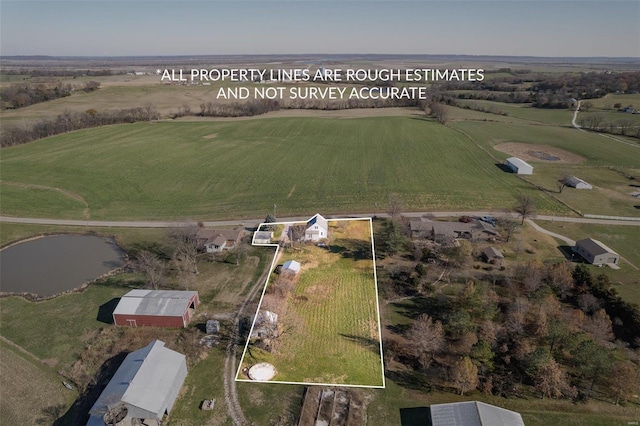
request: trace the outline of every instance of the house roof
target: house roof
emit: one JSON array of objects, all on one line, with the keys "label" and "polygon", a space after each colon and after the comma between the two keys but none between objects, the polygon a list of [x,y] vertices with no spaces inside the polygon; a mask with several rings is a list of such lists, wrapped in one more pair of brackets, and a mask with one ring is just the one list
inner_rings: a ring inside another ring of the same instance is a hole
[{"label": "house roof", "polygon": [[230,240],[237,241],[241,238],[243,232],[242,228],[235,229],[231,230],[221,230],[205,229],[201,228],[197,230],[196,239],[202,242],[200,244],[208,244],[221,245],[226,241]]},{"label": "house roof", "polygon": [[273,235],[273,232],[271,231],[258,231],[254,233],[254,239],[262,239],[264,240],[271,239]]},{"label": "house roof", "polygon": [[576,246],[580,247],[590,253],[591,255],[595,256],[608,253],[617,255],[619,254],[601,242],[597,240],[590,238],[585,238],[587,239],[580,240],[576,242]]},{"label": "house roof", "polygon": [[314,225],[318,225],[324,228],[324,229],[328,229],[328,223],[327,219],[326,219],[318,213],[306,222],[306,228],[308,228]]},{"label": "house roof", "polygon": [[432,426],[525,426],[520,414],[503,408],[480,402],[474,401],[442,404],[435,404],[430,406]]},{"label": "house roof", "polygon": [[167,409],[172,407],[174,401],[168,401],[174,390],[180,388],[186,376],[186,356],[164,347],[165,343],[159,340],[155,340],[145,347],[128,354],[89,412],[94,416],[104,413],[107,407],[113,406],[121,402],[148,413],[150,418],[161,419]]},{"label": "house roof", "polygon": [[511,157],[506,160],[509,164],[510,164],[518,168],[529,168],[533,169],[533,166],[532,166],[523,160],[519,158],[515,157]]},{"label": "house roof", "polygon": [[198,294],[197,291],[178,291],[162,290],[158,291],[146,290],[133,290],[122,296],[113,314],[132,315],[169,316],[182,316],[189,307],[190,301],[194,296]]},{"label": "house roof", "polygon": [[504,256],[499,250],[494,247],[488,247],[483,250],[483,253],[489,258],[504,258]]}]

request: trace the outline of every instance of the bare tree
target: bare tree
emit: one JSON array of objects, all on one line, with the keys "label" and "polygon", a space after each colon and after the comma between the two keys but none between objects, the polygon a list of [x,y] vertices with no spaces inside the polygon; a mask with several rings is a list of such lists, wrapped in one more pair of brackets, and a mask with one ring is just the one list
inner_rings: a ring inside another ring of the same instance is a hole
[{"label": "bare tree", "polygon": [[389,214],[392,220],[396,220],[399,217],[403,210],[403,202],[402,198],[399,194],[395,193],[389,193],[389,201],[387,213]]},{"label": "bare tree", "polygon": [[525,220],[535,214],[535,202],[534,198],[527,194],[519,194],[517,198],[516,203],[514,206],[514,211],[519,214],[522,218],[521,226],[523,225]]},{"label": "bare tree", "polygon": [[448,120],[448,112],[446,108],[443,104],[436,102],[432,102],[428,107],[429,111],[429,115],[437,120],[441,124],[445,125]]},{"label": "bare tree", "polygon": [[569,380],[567,374],[562,368],[554,359],[550,359],[549,361],[543,364],[537,369],[537,373],[534,379],[534,383],[535,389],[541,393],[541,397],[559,398],[563,396],[570,397],[575,396],[577,393],[576,389],[569,384]]},{"label": "bare tree", "polygon": [[407,337],[410,342],[412,348],[416,349],[418,353],[418,358],[421,365],[425,368],[429,366],[432,360],[434,354],[440,351],[444,348],[445,341],[444,336],[444,330],[440,321],[433,321],[433,318],[426,314],[422,314],[416,319],[407,332]]},{"label": "bare tree", "polygon": [[146,250],[142,250],[136,255],[135,269],[146,275],[147,281],[147,287],[157,290],[164,282],[165,277],[164,275],[166,268],[166,263],[155,254]]},{"label": "bare tree", "polygon": [[616,406],[622,400],[631,400],[637,393],[640,386],[640,380],[638,368],[629,359],[618,363],[610,372],[608,380],[608,387],[613,393],[616,399],[615,402]]},{"label": "bare tree", "polygon": [[199,273],[197,265],[197,235],[198,227],[195,225],[186,225],[169,230],[169,239],[173,248],[172,259],[176,265],[177,268],[186,271],[190,271],[197,276]]}]

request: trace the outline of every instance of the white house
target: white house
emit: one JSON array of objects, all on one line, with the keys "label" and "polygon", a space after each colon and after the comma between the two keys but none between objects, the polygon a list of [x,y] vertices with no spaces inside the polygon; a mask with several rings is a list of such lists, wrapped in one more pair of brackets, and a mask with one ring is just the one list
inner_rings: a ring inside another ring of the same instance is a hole
[{"label": "white house", "polygon": [[256,231],[254,234],[253,240],[253,244],[270,244],[274,234],[272,231]]},{"label": "white house", "polygon": [[164,342],[156,340],[145,347],[128,354],[89,412],[90,416],[87,426],[103,426],[107,424],[141,424],[159,426],[162,422],[163,416],[170,412],[187,375],[186,356],[163,346]]},{"label": "white house", "polygon": [[208,253],[220,252],[223,250],[229,250],[235,248],[240,242],[243,235],[243,229],[223,230],[212,230],[199,228],[197,232],[196,237],[199,250],[205,251]]},{"label": "white house", "polygon": [[513,172],[513,173],[525,175],[529,175],[533,174],[533,167],[522,159],[515,157],[511,157],[506,160],[506,164]]},{"label": "white house", "polygon": [[328,237],[328,221],[322,216],[318,213],[308,220],[306,224],[305,236],[304,237],[305,241],[318,241],[324,239]]},{"label": "white house", "polygon": [[620,256],[614,251],[600,241],[591,238],[587,238],[582,240],[577,241],[573,249],[574,252],[579,254],[588,262],[595,265],[618,264]]},{"label": "white house", "polygon": [[571,187],[578,189],[587,189],[589,190],[593,188],[593,186],[585,181],[581,179],[574,176],[570,176],[563,179],[563,183],[568,186]]}]

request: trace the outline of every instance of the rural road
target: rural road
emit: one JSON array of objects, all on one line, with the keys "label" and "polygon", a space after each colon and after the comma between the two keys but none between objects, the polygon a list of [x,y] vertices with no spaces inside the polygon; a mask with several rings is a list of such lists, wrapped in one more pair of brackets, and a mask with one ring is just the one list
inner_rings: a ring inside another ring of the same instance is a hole
[{"label": "rural road", "polygon": [[[77,220],[35,218],[27,218],[4,216],[0,216],[0,222],[45,225],[101,227],[140,228],[169,228],[183,226],[189,222],[163,221],[111,221]],[[580,218],[561,216],[538,215],[534,218],[540,220],[613,225],[621,225],[640,226],[640,217],[636,220],[627,220]],[[415,218],[427,215],[438,217],[483,216],[500,216],[504,213],[485,211],[450,211],[446,212],[413,212],[403,213],[402,216],[409,218]],[[201,221],[205,227],[244,226],[256,226],[264,221],[262,219],[238,219],[234,220],[212,221]],[[345,215],[327,215],[328,219],[335,218],[358,217],[362,218],[371,217],[389,217],[387,213],[360,213]],[[293,222],[306,221],[311,216],[299,217],[278,218],[278,222]],[[518,216],[512,213],[513,218]]]}]

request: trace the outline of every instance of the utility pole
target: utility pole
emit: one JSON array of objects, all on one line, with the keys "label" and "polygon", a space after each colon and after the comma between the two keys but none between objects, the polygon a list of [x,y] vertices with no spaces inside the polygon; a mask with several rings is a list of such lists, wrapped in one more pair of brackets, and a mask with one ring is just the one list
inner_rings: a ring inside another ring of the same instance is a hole
[{"label": "utility pole", "polygon": [[277,206],[278,205],[274,204],[274,218],[277,218],[276,211]]}]

